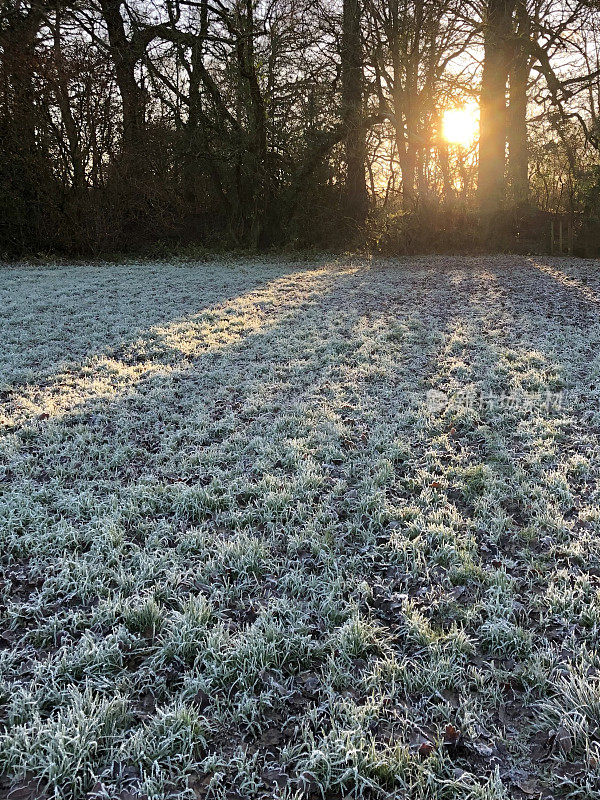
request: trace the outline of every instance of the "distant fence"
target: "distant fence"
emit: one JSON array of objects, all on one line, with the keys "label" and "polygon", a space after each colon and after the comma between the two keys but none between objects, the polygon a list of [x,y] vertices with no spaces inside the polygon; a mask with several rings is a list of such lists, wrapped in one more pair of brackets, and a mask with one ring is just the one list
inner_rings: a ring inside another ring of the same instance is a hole
[{"label": "distant fence", "polygon": [[511,239],[515,242],[518,250],[556,255],[571,255],[587,257],[600,257],[600,225],[593,223],[583,212],[563,213],[555,213],[534,211],[520,216],[516,215],[509,221],[505,233],[509,249]]},{"label": "distant fence", "polygon": [[506,210],[495,215],[492,219],[482,220],[478,212],[457,208],[428,207],[424,206],[408,213],[384,213],[372,220],[367,234],[372,248],[385,255],[408,255],[427,252],[480,252],[484,250],[502,251],[525,254],[570,255],[592,258],[600,257],[600,225],[582,212],[554,213],[532,209]]},{"label": "distant fence", "polygon": [[574,249],[574,219],[569,215],[565,220],[561,215],[556,219],[552,218],[550,221],[550,252],[552,255],[557,254],[561,255],[565,253],[565,247],[567,255],[573,255]]}]

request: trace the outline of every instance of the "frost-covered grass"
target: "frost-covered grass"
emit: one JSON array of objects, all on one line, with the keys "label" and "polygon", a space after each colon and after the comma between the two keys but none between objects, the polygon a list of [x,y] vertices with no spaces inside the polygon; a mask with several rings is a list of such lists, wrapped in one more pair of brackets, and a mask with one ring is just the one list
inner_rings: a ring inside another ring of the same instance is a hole
[{"label": "frost-covered grass", "polygon": [[600,272],[593,262],[492,257],[366,262],[155,264],[0,269],[0,549],[0,797],[127,798],[393,797],[414,800],[495,800],[531,797],[600,797],[600,404]]}]

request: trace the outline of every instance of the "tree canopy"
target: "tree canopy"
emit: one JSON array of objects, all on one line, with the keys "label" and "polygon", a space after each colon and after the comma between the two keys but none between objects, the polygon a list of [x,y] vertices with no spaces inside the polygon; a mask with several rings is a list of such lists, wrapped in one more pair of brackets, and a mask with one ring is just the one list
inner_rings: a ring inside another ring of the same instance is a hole
[{"label": "tree canopy", "polygon": [[[597,211],[600,86],[600,16],[586,0],[155,0],[4,0],[0,9],[0,251],[9,252],[44,248],[86,252],[133,247],[145,242],[219,242],[256,247],[285,243],[322,244],[369,230],[378,235],[397,221],[433,208],[435,220],[453,219],[452,214],[473,212],[484,224],[505,213]],[[475,107],[480,120],[454,140],[443,133],[449,111]]]}]

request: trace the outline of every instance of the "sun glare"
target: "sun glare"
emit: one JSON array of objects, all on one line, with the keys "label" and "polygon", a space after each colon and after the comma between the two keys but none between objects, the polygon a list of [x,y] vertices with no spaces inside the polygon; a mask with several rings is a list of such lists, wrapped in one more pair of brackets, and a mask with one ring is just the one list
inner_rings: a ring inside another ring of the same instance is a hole
[{"label": "sun glare", "polygon": [[443,114],[442,121],[442,133],[445,140],[450,144],[458,145],[464,147],[469,147],[475,140],[477,136],[479,120],[478,109],[476,105],[472,104],[459,107],[447,109]]}]

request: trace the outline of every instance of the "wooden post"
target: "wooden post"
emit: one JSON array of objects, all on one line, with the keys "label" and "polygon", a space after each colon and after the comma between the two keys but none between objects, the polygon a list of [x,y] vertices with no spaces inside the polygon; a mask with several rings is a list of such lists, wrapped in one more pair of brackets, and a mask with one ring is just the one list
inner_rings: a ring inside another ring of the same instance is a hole
[{"label": "wooden post", "polygon": [[571,257],[573,254],[574,237],[573,222],[572,217],[570,217],[568,225],[568,252]]},{"label": "wooden post", "polygon": [[562,255],[563,253],[563,224],[562,217],[559,222],[559,254]]},{"label": "wooden post", "polygon": [[554,253],[554,244],[555,240],[554,231],[554,221],[552,218],[550,226],[550,252],[552,256]]}]

